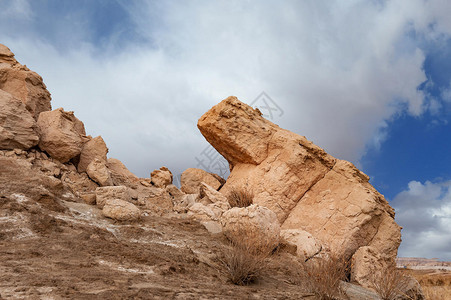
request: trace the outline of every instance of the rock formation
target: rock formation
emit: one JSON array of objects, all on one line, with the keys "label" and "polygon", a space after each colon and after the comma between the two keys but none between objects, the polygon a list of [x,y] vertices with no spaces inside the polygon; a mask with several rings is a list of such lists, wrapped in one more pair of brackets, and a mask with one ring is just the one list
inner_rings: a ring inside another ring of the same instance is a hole
[{"label": "rock formation", "polygon": [[182,173],[180,181],[181,181],[181,190],[188,194],[192,194],[199,193],[199,188],[201,187],[201,183],[203,182],[217,190],[223,185],[219,179],[213,175],[201,169],[192,168],[188,168]]},{"label": "rock formation", "polygon": [[377,250],[384,260],[394,262],[400,242],[400,227],[394,222],[394,211],[385,199],[370,185],[368,177],[349,162],[334,158],[304,137],[283,129],[263,118],[258,111],[241,102],[235,97],[229,97],[212,108],[199,119],[198,128],[210,144],[227,159],[231,167],[231,174],[220,191],[226,196],[230,191],[245,188],[253,191],[255,204],[269,208],[276,213],[282,229],[299,229],[307,232],[323,245],[323,249],[349,258],[361,247],[370,246]]},{"label": "rock formation", "polygon": [[0,89],[0,149],[9,149],[7,150],[20,149],[25,150],[29,149],[37,144],[39,140],[36,130],[37,130],[36,122],[26,109],[24,104],[21,101],[10,94]]},{"label": "rock formation", "polygon": [[9,93],[16,98],[22,101],[26,108],[30,113],[32,117],[37,118],[42,111],[51,111],[51,98],[41,77],[36,73],[30,70],[25,66],[18,63],[10,49],[0,43],[0,89]]}]

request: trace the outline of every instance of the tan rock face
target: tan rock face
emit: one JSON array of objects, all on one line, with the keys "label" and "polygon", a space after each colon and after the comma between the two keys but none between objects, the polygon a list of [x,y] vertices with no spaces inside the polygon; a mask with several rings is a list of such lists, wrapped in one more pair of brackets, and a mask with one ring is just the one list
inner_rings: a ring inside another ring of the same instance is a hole
[{"label": "tan rock face", "polygon": [[41,113],[39,116],[37,123],[41,139],[39,143],[39,147],[48,153],[54,158],[64,163],[77,156],[80,154],[84,143],[87,141],[86,134],[83,123],[74,116],[73,112],[66,112],[61,108],[55,110]]},{"label": "tan rock face", "polygon": [[351,280],[356,282],[365,287],[371,287],[375,277],[375,273],[380,271],[386,269],[388,266],[382,258],[378,250],[372,247],[367,246],[359,248],[352,257],[352,265]]},{"label": "tan rock face", "polygon": [[109,158],[107,161],[107,166],[114,184],[118,186],[121,185],[136,189],[139,186],[140,182],[139,178],[127,169],[123,163],[117,159]]},{"label": "tan rock face", "polygon": [[241,102],[235,97],[228,97],[199,118],[198,127],[204,136],[229,162],[233,168],[229,177],[220,192],[226,195],[233,189],[250,189],[254,194],[254,203],[266,207],[275,212],[283,229],[298,229],[307,231],[327,249],[350,258],[355,251],[363,246],[373,246],[388,260],[395,258],[400,242],[400,228],[394,221],[394,212],[387,202],[368,182],[369,178],[348,162],[335,159],[323,150],[303,137],[283,129],[261,117],[259,112]]},{"label": "tan rock face", "polygon": [[139,189],[138,196],[138,203],[143,207],[150,213],[154,215],[158,215],[160,216],[167,213],[172,212],[173,208],[173,204],[171,195],[163,188],[158,188],[154,186],[148,187],[143,187]]},{"label": "tan rock face", "polygon": [[98,137],[93,138],[84,144],[80,155],[80,159],[77,168],[79,172],[85,172],[88,166],[94,159],[98,159],[106,163],[107,157],[108,149],[102,137],[98,135]]},{"label": "tan rock face", "polygon": [[131,202],[131,197],[129,191],[129,189],[125,186],[108,186],[106,187],[98,187],[95,192],[96,194],[96,203],[99,208],[103,208],[107,200],[118,199],[128,202]]},{"label": "tan rock face", "polygon": [[110,173],[107,167],[106,166],[106,161],[97,158],[93,160],[90,163],[87,168],[87,173],[90,178],[101,186],[112,186],[113,182],[111,178]]},{"label": "tan rock face", "polygon": [[252,240],[254,245],[258,248],[274,248],[278,246],[280,238],[280,226],[275,213],[267,208],[254,204],[250,206],[242,208],[235,207],[223,213],[220,221],[223,228],[223,232],[227,238],[235,242],[240,243],[240,239]]},{"label": "tan rock face", "polygon": [[309,233],[303,230],[297,229],[285,229],[280,232],[282,242],[290,246],[294,246],[296,248],[296,252],[297,256],[301,257],[304,261],[314,257],[315,255],[319,254],[322,249],[322,245]]},{"label": "tan rock face", "polygon": [[155,170],[150,174],[151,176],[151,183],[155,186],[159,188],[164,188],[169,185],[172,184],[173,176],[169,169],[165,167],[161,167],[159,170]]},{"label": "tan rock face", "polygon": [[38,169],[34,169],[32,163],[25,159],[19,159],[15,155],[10,157],[0,156],[0,196],[9,196],[13,194],[20,194],[37,201],[44,198],[48,198],[63,199],[67,191],[60,180],[52,176],[48,176]]},{"label": "tan rock face", "polygon": [[26,150],[38,144],[39,138],[37,134],[37,128],[36,123],[21,101],[10,94],[0,89],[0,149],[22,149]]},{"label": "tan rock face", "polygon": [[36,120],[41,112],[51,110],[51,98],[41,77],[36,73],[30,70],[25,66],[21,65],[14,57],[14,54],[4,45],[0,44],[0,89],[9,93],[22,101],[27,109]]},{"label": "tan rock face", "polygon": [[107,200],[102,210],[102,214],[106,217],[117,220],[122,221],[129,221],[136,220],[140,218],[141,212],[134,204],[118,199],[113,199],[111,200]]},{"label": "tan rock face", "polygon": [[201,169],[189,168],[182,173],[181,178],[181,190],[185,193],[190,194],[194,194],[199,193],[199,189],[202,182],[203,182],[214,188],[216,190],[222,185],[220,181],[211,174]]}]

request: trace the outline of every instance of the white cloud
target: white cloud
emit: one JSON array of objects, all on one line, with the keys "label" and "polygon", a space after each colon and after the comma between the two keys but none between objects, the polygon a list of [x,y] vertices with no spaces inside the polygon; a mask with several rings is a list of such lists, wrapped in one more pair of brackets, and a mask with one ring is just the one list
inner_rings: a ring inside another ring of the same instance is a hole
[{"label": "white cloud", "polygon": [[435,257],[445,260],[451,260],[451,181],[440,182],[434,183],[427,181],[424,184],[416,181],[412,181],[408,184],[408,188],[397,195],[392,202],[396,212],[396,221],[403,227],[402,234],[403,241],[399,250],[399,256],[417,256],[430,258]]},{"label": "white cloud", "polygon": [[385,135],[385,121],[404,109],[414,116],[426,110],[423,93],[416,89],[426,78],[422,68],[425,55],[410,32],[414,29],[432,40],[449,33],[449,22],[435,1],[334,1],[290,2],[263,1],[259,2],[223,1],[138,2],[123,1],[123,5],[133,17],[135,30],[152,43],[107,47],[100,56],[95,45],[82,40],[90,26],[57,29],[66,34],[71,45],[79,45],[62,53],[55,45],[64,44],[63,33],[56,35],[60,40],[46,43],[38,34],[26,38],[16,32],[0,33],[0,39],[16,53],[21,61],[42,75],[53,96],[53,106],[73,110],[85,124],[89,134],[105,136],[112,157],[118,157],[140,176],[146,176],[155,168],[165,164],[176,173],[196,165],[195,158],[206,145],[196,126],[197,119],[213,105],[232,94],[249,103],[264,90],[286,113],[274,122],[314,141],[335,156],[357,162],[369,143],[379,144]]},{"label": "white cloud", "polygon": [[449,86],[449,87],[444,89],[443,91],[442,89],[441,95],[442,99],[447,102],[450,102],[451,104],[451,80]]},{"label": "white cloud", "polygon": [[28,20],[32,17],[33,13],[27,0],[2,0],[0,13],[0,17],[3,18],[14,18],[20,20],[20,19],[24,20]]}]

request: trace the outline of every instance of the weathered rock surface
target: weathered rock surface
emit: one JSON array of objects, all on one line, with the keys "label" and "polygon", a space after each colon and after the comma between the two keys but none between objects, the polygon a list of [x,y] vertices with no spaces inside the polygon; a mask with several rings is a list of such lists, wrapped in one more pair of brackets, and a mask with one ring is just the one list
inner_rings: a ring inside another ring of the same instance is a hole
[{"label": "weathered rock surface", "polygon": [[352,258],[351,280],[358,283],[362,286],[367,287],[371,287],[375,277],[375,273],[380,272],[388,267],[387,263],[382,259],[381,255],[378,250],[369,246],[365,246],[358,249],[354,254]]},{"label": "weathered rock surface", "polygon": [[25,66],[18,63],[10,49],[0,43],[0,89],[11,94],[18,99],[22,101],[26,108],[36,120],[41,112],[51,110],[51,97],[41,77],[36,73],[30,70]]},{"label": "weathered rock surface", "polygon": [[135,205],[126,201],[118,199],[114,199],[106,201],[103,207],[102,212],[104,216],[109,218],[121,221],[130,221],[139,219],[141,212]]},{"label": "weathered rock surface", "polygon": [[322,245],[309,233],[303,230],[297,229],[284,229],[286,230],[281,230],[280,234],[282,243],[291,246],[295,247],[296,251],[296,255],[303,259],[304,261],[309,259],[320,253],[322,249]]},{"label": "weathered rock surface", "polygon": [[372,246],[388,260],[394,260],[400,241],[400,228],[394,221],[394,211],[385,199],[368,182],[369,178],[348,162],[336,159],[329,155],[325,151],[303,137],[283,129],[263,118],[258,111],[241,102],[235,97],[229,97],[212,108],[199,119],[198,127],[204,136],[230,163],[232,170],[225,185],[219,190],[225,195],[233,189],[247,188],[253,191],[255,204],[267,207],[275,212],[283,229],[299,229],[307,231],[325,247],[339,255],[343,254],[350,258],[359,247]]},{"label": "weathered rock surface", "polygon": [[189,168],[182,173],[181,178],[181,190],[185,193],[190,194],[194,194],[199,193],[199,189],[202,182],[207,184],[217,190],[222,184],[216,177],[211,174],[201,169]]},{"label": "weathered rock surface", "polygon": [[101,186],[112,186],[113,182],[111,178],[110,173],[107,167],[106,166],[106,162],[107,161],[96,158],[95,159],[91,161],[86,170],[87,173],[90,178]]},{"label": "weathered rock surface", "polygon": [[202,182],[200,186],[199,193],[199,198],[203,199],[208,202],[211,203],[216,203],[225,207],[223,208],[226,210],[230,209],[230,204],[228,203],[228,199],[221,193],[214,189],[214,188],[203,182]]},{"label": "weathered rock surface", "polygon": [[127,169],[123,163],[117,159],[113,158],[109,158],[107,161],[107,166],[110,172],[111,177],[113,181],[114,185],[118,186],[123,185],[135,189],[139,186],[140,182],[139,178]]},{"label": "weathered rock surface", "polygon": [[128,202],[132,202],[131,197],[129,191],[129,189],[125,186],[109,186],[105,187],[98,187],[96,190],[96,203],[98,207],[102,209],[104,206],[107,200],[117,199],[122,200]]},{"label": "weathered rock surface", "polygon": [[37,123],[40,136],[39,148],[47,152],[54,158],[64,163],[77,156],[80,154],[84,143],[87,141],[86,134],[83,123],[75,117],[73,112],[67,112],[60,108],[55,110],[46,112],[42,112],[39,116]]},{"label": "weathered rock surface", "polygon": [[91,139],[83,145],[80,155],[80,159],[77,168],[79,172],[85,172],[88,166],[94,159],[98,159],[106,163],[107,157],[108,149],[102,137],[98,136]]},{"label": "weathered rock surface", "polygon": [[0,149],[6,149],[10,150],[15,149],[25,149],[25,150],[37,145],[39,138],[36,131],[37,129],[36,122],[26,109],[24,104],[18,99],[14,97],[10,94],[0,89]]},{"label": "weathered rock surface", "polygon": [[33,163],[29,160],[18,158],[15,154],[10,157],[1,156],[0,154],[0,196],[9,196],[13,194],[20,194],[39,202],[42,199],[67,199],[65,195],[67,191],[64,187],[61,181],[53,176],[46,175],[38,169],[33,168]]},{"label": "weathered rock surface", "polygon": [[167,213],[172,212],[173,208],[173,199],[169,193],[164,188],[158,188],[154,186],[144,187],[139,189],[138,196],[138,203],[146,210],[153,215],[158,215],[160,216]]},{"label": "weathered rock surface", "polygon": [[234,242],[240,243],[240,240],[244,239],[253,241],[253,244],[258,248],[270,248],[272,249],[278,246],[280,238],[280,226],[276,214],[269,209],[268,208],[253,204],[253,205],[241,208],[235,207],[223,213],[220,220],[225,236]]},{"label": "weathered rock surface", "polygon": [[150,175],[151,175],[151,183],[155,186],[159,188],[164,188],[170,184],[172,184],[173,176],[169,169],[166,167],[162,167],[158,170],[154,170]]}]

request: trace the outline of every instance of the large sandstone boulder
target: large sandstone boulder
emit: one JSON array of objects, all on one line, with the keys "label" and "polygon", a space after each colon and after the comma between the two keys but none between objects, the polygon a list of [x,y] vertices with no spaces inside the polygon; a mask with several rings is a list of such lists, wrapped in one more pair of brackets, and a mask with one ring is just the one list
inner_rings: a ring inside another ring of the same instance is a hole
[{"label": "large sandstone boulder", "polygon": [[213,175],[201,169],[189,168],[183,172],[181,176],[181,190],[185,193],[190,194],[194,194],[199,193],[199,189],[202,182],[207,184],[217,190],[221,187],[222,183]]},{"label": "large sandstone boulder", "polygon": [[400,241],[400,227],[394,222],[394,211],[385,199],[368,182],[369,178],[348,162],[336,159],[304,137],[280,128],[262,117],[260,112],[241,102],[235,97],[229,97],[205,113],[198,121],[198,127],[204,136],[230,163],[232,171],[221,191],[226,196],[230,191],[245,188],[253,191],[255,204],[267,207],[275,212],[283,229],[299,229],[307,231],[324,246],[338,255],[346,255],[349,259],[361,246],[373,246],[387,261],[395,259]]},{"label": "large sandstone boulder", "polygon": [[81,153],[83,145],[87,140],[86,134],[83,123],[75,117],[73,112],[67,112],[60,108],[55,110],[46,112],[42,112],[39,116],[37,123],[41,139],[39,143],[39,148],[45,151],[54,158],[64,163],[77,156]]},{"label": "large sandstone boulder", "polygon": [[154,186],[148,187],[140,187],[138,190],[138,203],[148,212],[154,215],[160,215],[166,214],[173,211],[173,199],[167,190],[162,188],[158,188]]},{"label": "large sandstone boulder", "polygon": [[155,186],[159,188],[164,188],[169,185],[172,184],[173,176],[169,169],[166,167],[162,167],[158,170],[154,170],[150,175],[151,175],[151,183]]},{"label": "large sandstone boulder", "polygon": [[378,250],[369,246],[365,246],[360,248],[356,251],[352,257],[352,261],[351,280],[358,283],[362,286],[367,287],[371,287],[375,277],[375,273],[379,272],[388,268],[389,267],[386,262],[382,259],[381,255]]},{"label": "large sandstone boulder", "polygon": [[303,230],[297,229],[284,229],[286,230],[281,230],[280,234],[281,238],[283,244],[296,248],[296,255],[306,261],[312,258],[316,255],[319,254],[322,249],[322,245],[309,233]]},{"label": "large sandstone boulder", "polygon": [[80,159],[77,168],[79,172],[85,172],[88,166],[94,159],[98,159],[106,163],[107,157],[108,149],[102,137],[98,136],[91,139],[83,145],[80,155]]},{"label": "large sandstone boulder", "polygon": [[106,161],[95,158],[95,159],[91,161],[87,168],[87,173],[90,178],[101,186],[112,186],[113,182],[111,178],[110,173],[107,167],[106,166]]},{"label": "large sandstone boulder", "polygon": [[41,77],[36,73],[30,70],[25,66],[18,63],[10,49],[0,43],[0,89],[11,94],[15,97],[22,101],[25,107],[36,120],[41,112],[51,110],[51,97]]},{"label": "large sandstone boulder", "polygon": [[118,186],[123,185],[135,189],[139,186],[140,182],[139,178],[127,169],[126,167],[120,160],[112,158],[107,159],[107,167],[109,171],[114,184]]},{"label": "large sandstone boulder", "polygon": [[141,212],[134,204],[118,199],[112,199],[106,201],[104,206],[102,210],[102,214],[106,217],[116,220],[123,221],[129,221],[136,220],[140,218]]},{"label": "large sandstone boulder", "polygon": [[223,213],[220,220],[225,236],[233,242],[240,244],[244,241],[248,242],[251,241],[256,248],[265,249],[273,249],[279,245],[280,235],[280,225],[274,212],[265,207],[253,204],[253,205],[241,208],[235,207]]},{"label": "large sandstone boulder", "polygon": [[36,122],[26,109],[24,104],[18,99],[14,97],[10,94],[0,89],[0,149],[22,149],[26,150],[38,144],[39,138],[36,131],[37,129]]}]

